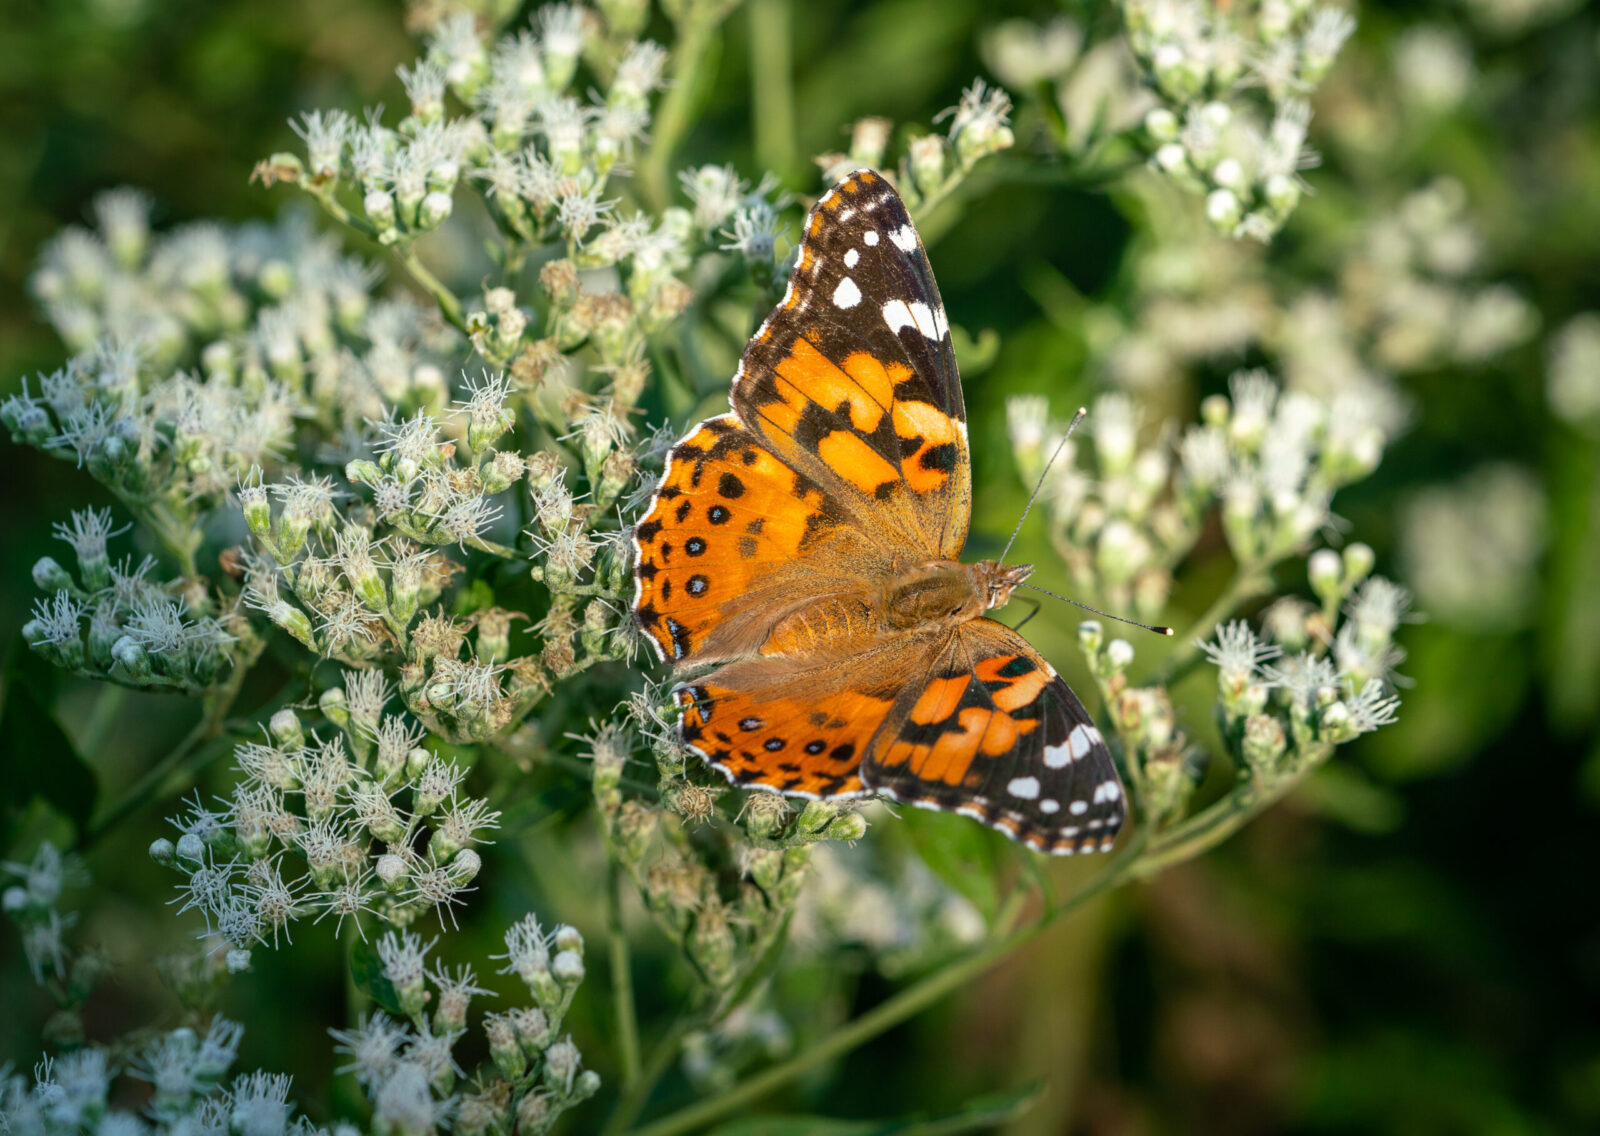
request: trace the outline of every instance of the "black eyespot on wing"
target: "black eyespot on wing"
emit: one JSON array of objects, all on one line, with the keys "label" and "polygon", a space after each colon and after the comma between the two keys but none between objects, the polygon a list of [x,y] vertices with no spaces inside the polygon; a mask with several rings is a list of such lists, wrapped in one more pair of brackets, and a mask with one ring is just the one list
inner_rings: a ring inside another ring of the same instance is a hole
[{"label": "black eyespot on wing", "polygon": [[745,488],[743,483],[735,474],[725,472],[720,475],[718,483],[718,492],[723,498],[735,499],[743,495]]}]

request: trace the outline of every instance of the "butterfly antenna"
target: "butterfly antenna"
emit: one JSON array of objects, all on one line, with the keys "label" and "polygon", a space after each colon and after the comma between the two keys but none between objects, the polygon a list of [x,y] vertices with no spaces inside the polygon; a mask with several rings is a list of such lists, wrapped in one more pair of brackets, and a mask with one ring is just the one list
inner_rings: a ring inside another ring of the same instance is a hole
[{"label": "butterfly antenna", "polygon": [[1065,434],[1043,469],[1019,519],[1004,549],[998,559],[1000,563],[1004,563],[1008,553],[1018,536],[1022,525],[1040,493],[1050,469],[1063,451],[1077,426],[1086,415],[1087,409],[1080,407],[1068,427]]},{"label": "butterfly antenna", "polygon": [[1027,583],[1022,583],[1016,586],[1038,592],[1103,617],[1135,626],[1166,636],[1171,636],[1175,633],[1172,628],[1166,626],[1145,624],[1141,622],[1105,612],[1078,601]]}]

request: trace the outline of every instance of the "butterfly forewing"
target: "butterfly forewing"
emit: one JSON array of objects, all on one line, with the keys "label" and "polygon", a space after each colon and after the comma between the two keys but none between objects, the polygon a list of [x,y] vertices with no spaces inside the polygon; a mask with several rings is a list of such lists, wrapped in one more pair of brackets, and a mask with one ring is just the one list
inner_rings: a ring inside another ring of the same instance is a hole
[{"label": "butterfly forewing", "polygon": [[945,313],[925,251],[901,199],[881,175],[859,170],[823,196],[808,216],[796,267],[784,299],[751,340],[734,383],[732,401],[742,420],[778,454],[872,518],[876,526],[931,557],[956,557],[965,541],[970,513],[970,471],[964,409]]}]

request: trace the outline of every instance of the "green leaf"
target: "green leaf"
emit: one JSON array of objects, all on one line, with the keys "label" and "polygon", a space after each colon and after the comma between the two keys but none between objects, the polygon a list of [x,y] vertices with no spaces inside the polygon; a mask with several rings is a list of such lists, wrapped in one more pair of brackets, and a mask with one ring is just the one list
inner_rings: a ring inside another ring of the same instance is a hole
[{"label": "green leaf", "polygon": [[0,847],[8,841],[11,822],[36,796],[68,819],[81,833],[94,809],[98,790],[97,778],[50,712],[57,680],[56,670],[29,650],[19,637],[9,652],[0,694],[0,784],[7,785],[3,806],[7,830],[0,833]]},{"label": "green leaf", "polygon": [[1042,1091],[1042,1085],[1034,1084],[1020,1089],[973,1099],[954,1112],[933,1118],[919,1116],[874,1120],[849,1120],[815,1116],[779,1116],[744,1118],[727,1123],[713,1130],[712,1136],[948,1136],[992,1127],[1014,1121],[1030,1108]]},{"label": "green leaf", "polygon": [[998,894],[996,884],[996,843],[987,829],[966,818],[914,809],[906,809],[900,817],[913,845],[928,867],[948,885],[972,902],[989,922],[998,908]]}]

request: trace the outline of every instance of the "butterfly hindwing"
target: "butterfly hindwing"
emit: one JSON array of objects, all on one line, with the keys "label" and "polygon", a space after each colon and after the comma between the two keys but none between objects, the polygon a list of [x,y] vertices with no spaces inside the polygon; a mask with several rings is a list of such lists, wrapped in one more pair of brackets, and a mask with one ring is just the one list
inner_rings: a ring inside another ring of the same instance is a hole
[{"label": "butterfly hindwing", "polygon": [[965,541],[970,513],[970,468],[964,406],[945,311],[925,252],[902,200],[882,175],[862,169],[824,194],[807,218],[797,264],[783,301],[751,339],[734,382],[732,400],[741,420],[781,458],[872,517],[883,532],[931,557],[957,555]]},{"label": "butterfly hindwing", "polygon": [[869,789],[909,804],[955,812],[978,820],[1039,851],[1062,854],[1110,849],[1127,811],[1113,759],[1091,717],[1065,682],[1020,635],[994,620],[981,618],[964,625],[934,659],[924,678],[903,691],[892,720],[875,741],[861,777]]},{"label": "butterfly hindwing", "polygon": [[759,659],[729,664],[696,681],[679,686],[673,693],[684,712],[679,732],[683,742],[736,784],[801,796],[835,798],[864,795],[859,769],[874,736],[891,714],[900,690],[897,675],[905,669],[904,650],[890,650],[868,660],[871,670],[850,673],[850,681],[842,682],[838,668],[797,669],[791,660]]}]

